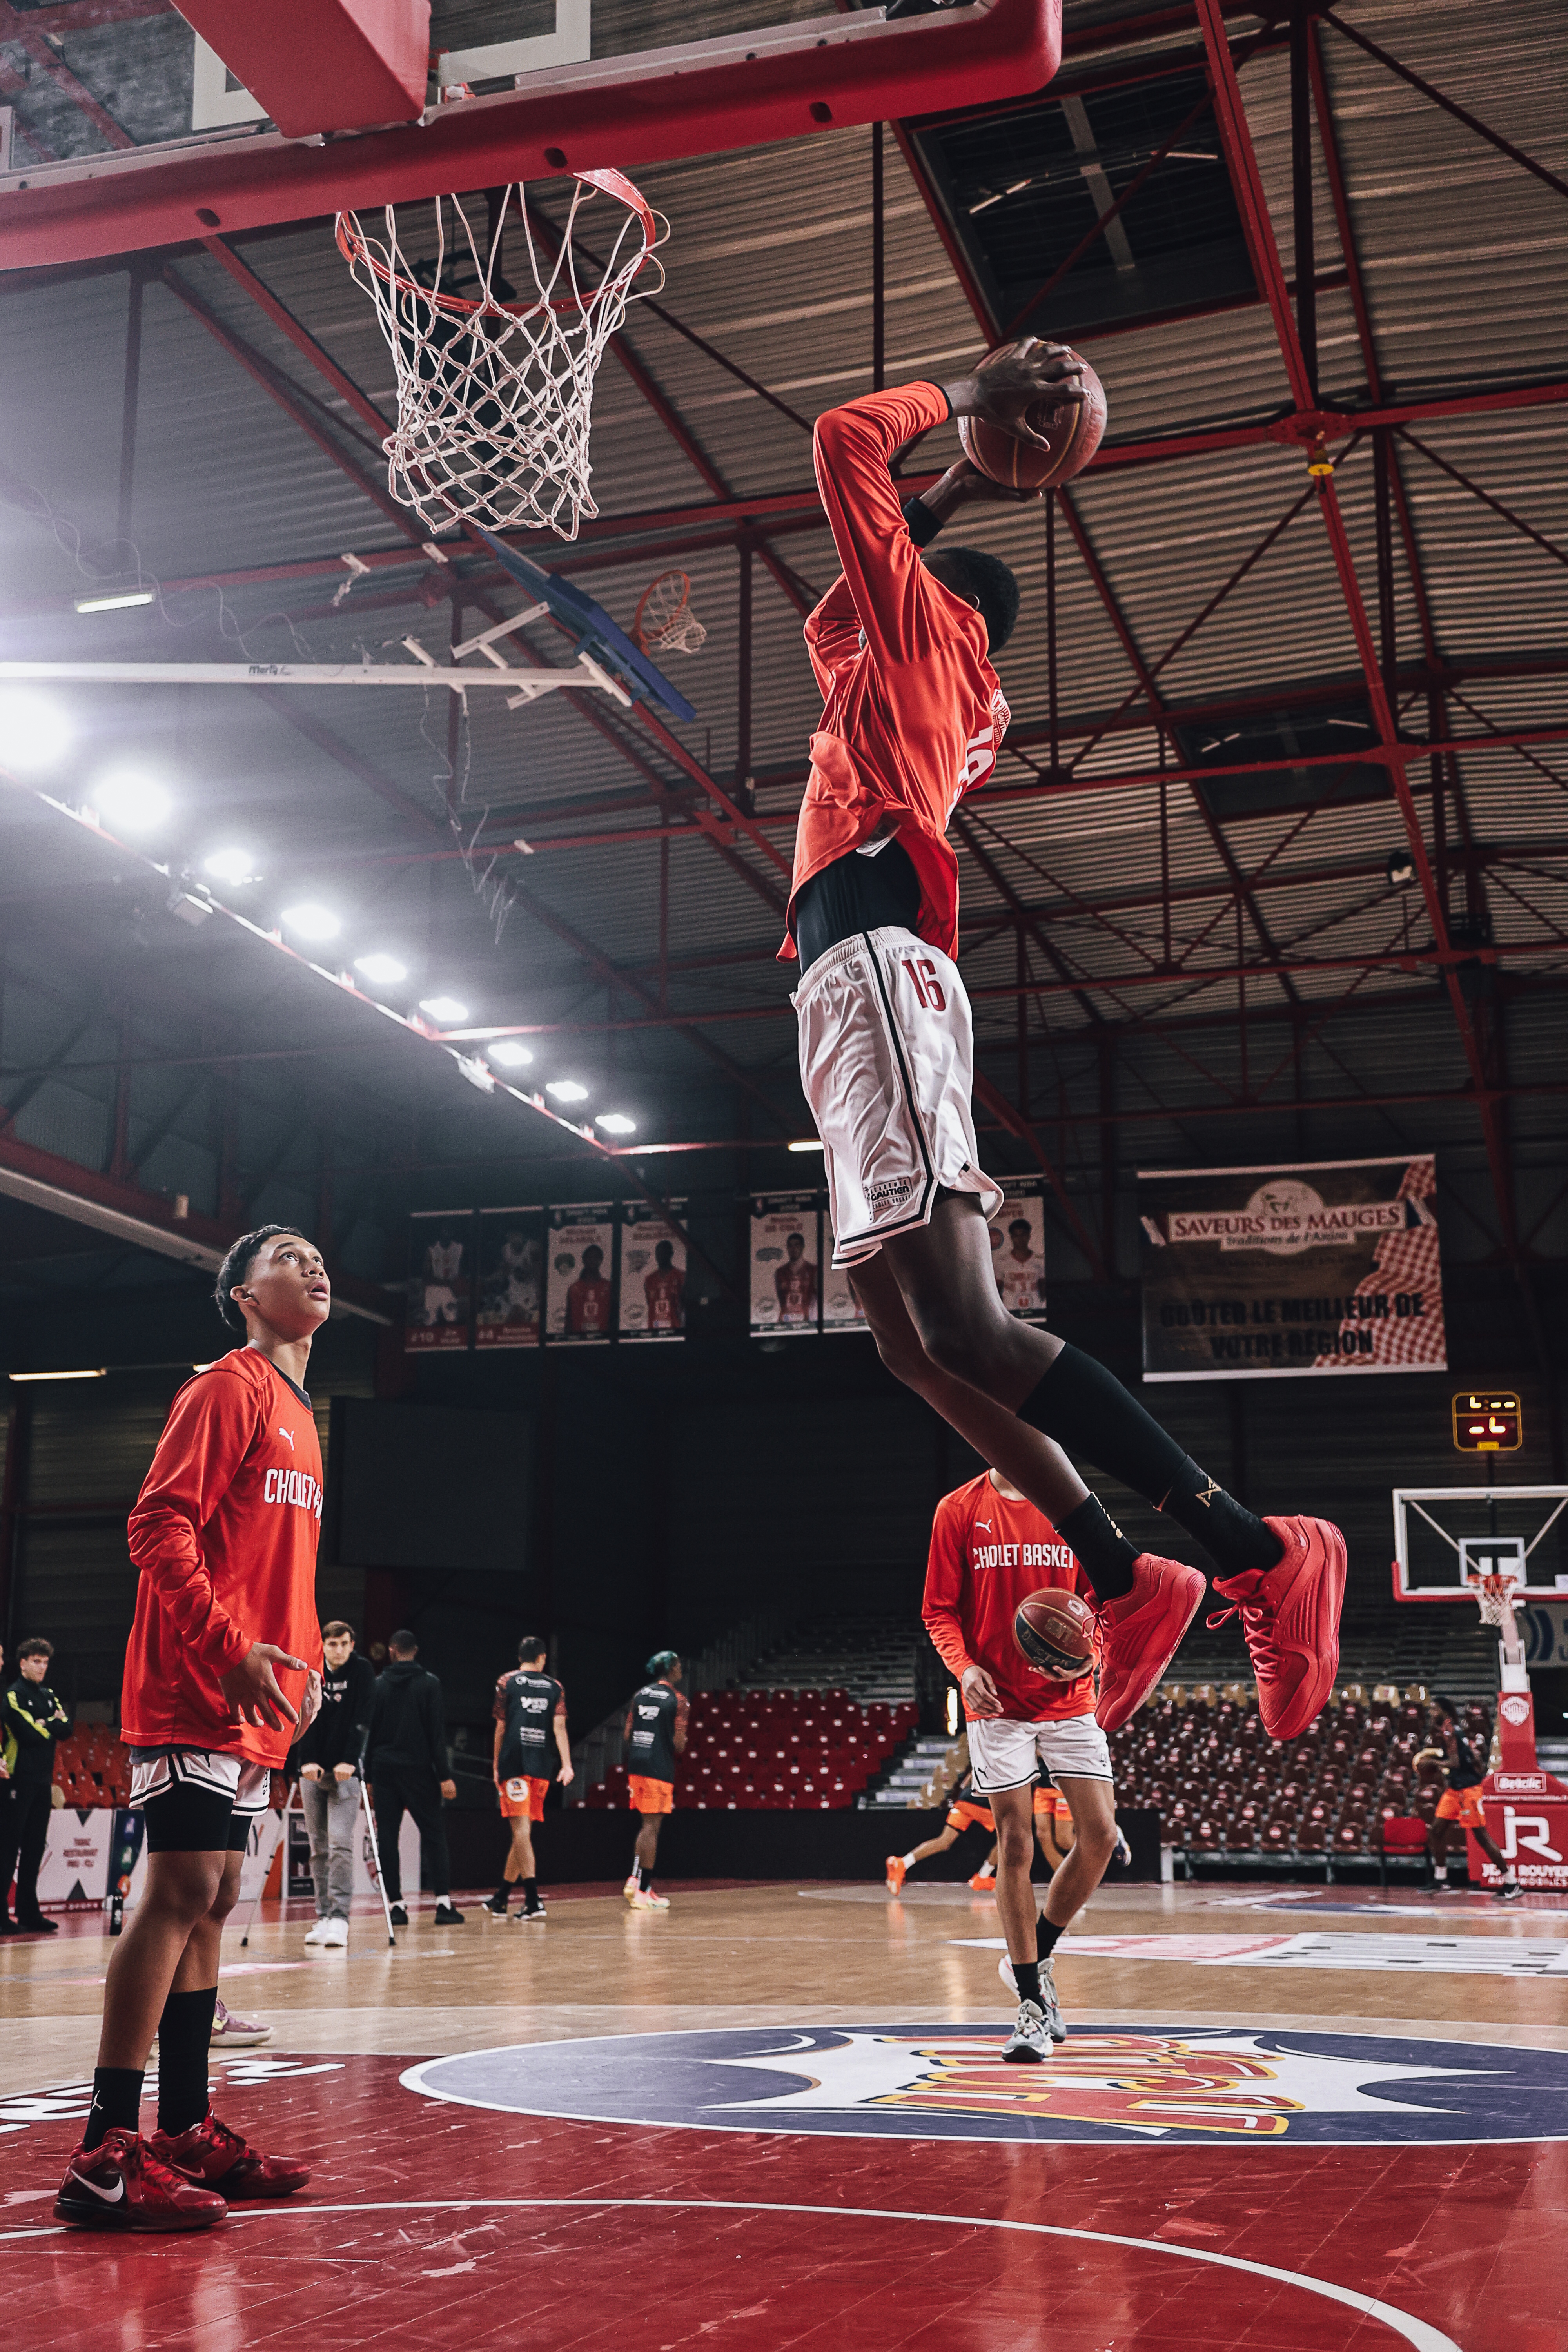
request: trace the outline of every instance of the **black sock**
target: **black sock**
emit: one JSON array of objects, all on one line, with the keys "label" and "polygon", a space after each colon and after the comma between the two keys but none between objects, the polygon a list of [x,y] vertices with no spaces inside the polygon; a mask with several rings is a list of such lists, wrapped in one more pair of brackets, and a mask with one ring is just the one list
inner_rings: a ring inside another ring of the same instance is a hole
[{"label": "black sock", "polygon": [[1152,1499],[1208,1549],[1225,1577],[1232,1577],[1251,1570],[1266,1571],[1277,1564],[1284,1549],[1279,1539],[1257,1517],[1215,1483],[1189,1457],[1184,1457],[1166,1495]]},{"label": "black sock", "polygon": [[1037,1925],[1037,1960],[1042,1962],[1050,1958],[1064,1929],[1040,1914]]},{"label": "black sock", "polygon": [[136,2134],[139,2130],[141,2100],[144,2078],[142,2070],[99,2067],[94,2071],[92,2100],[83,2136],[83,2147],[89,2151],[98,2147],[110,2128],[121,2128]]},{"label": "black sock", "polygon": [[1068,1542],[1092,1585],[1097,1601],[1103,1603],[1131,1590],[1137,1549],[1114,1523],[1097,1496],[1092,1495],[1058,1522],[1058,1531]]},{"label": "black sock", "polygon": [[645,1892],[650,1891],[652,1881],[652,1872],[639,1864],[635,1864],[639,1891]]},{"label": "black sock", "polygon": [[1042,2008],[1037,1961],[1019,1962],[1016,1960],[1012,1964],[1019,2001],[1031,2001]]},{"label": "black sock", "polygon": [[208,2074],[211,2034],[218,1992],[216,1986],[199,1990],[168,1995],[159,2023],[158,2123],[160,2130],[174,2137],[204,2120],[209,2109]]},{"label": "black sock", "polygon": [[509,1899],[513,1887],[517,1882],[504,1876],[497,1890],[497,1895],[503,1903]]},{"label": "black sock", "polygon": [[523,1879],[521,1883],[525,1903],[525,1908],[531,1911],[539,1907],[538,1886],[537,1876],[531,1876]]}]

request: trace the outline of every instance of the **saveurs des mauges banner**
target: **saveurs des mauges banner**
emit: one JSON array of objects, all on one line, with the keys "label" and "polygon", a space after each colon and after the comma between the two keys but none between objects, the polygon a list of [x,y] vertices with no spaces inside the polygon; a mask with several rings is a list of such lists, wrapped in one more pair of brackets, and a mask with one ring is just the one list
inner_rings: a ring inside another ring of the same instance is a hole
[{"label": "saveurs des mauges banner", "polygon": [[1425,1156],[1270,1167],[1138,1172],[1142,1250],[1143,1377],[1150,1381],[1268,1378],[1447,1369],[1434,1159]]}]

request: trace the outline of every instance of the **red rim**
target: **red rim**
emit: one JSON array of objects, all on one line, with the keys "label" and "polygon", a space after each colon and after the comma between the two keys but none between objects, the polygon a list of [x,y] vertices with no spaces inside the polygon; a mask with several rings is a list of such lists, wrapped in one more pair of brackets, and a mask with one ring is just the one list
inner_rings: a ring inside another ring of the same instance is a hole
[{"label": "red rim", "polygon": [[649,600],[666,580],[679,580],[682,591],[680,604],[675,612],[671,613],[659,635],[663,635],[689,611],[690,581],[689,576],[678,570],[671,570],[658,575],[643,592],[635,613],[632,634],[637,643],[646,650],[654,650],[644,632],[644,614]]},{"label": "red rim", "polygon": [[[361,262],[385,284],[407,294],[420,296],[436,309],[454,317],[468,317],[489,310],[520,318],[539,308],[563,311],[584,307],[581,299],[574,296],[540,297],[532,303],[483,302],[429,290],[376,259],[359,227],[357,214],[346,211],[336,215],[335,242],[349,263]],[[611,168],[569,174],[582,184],[593,186],[623,203],[643,226],[644,248],[632,273],[634,278],[653,257],[655,222],[652,210],[635,184],[623,173]]]}]

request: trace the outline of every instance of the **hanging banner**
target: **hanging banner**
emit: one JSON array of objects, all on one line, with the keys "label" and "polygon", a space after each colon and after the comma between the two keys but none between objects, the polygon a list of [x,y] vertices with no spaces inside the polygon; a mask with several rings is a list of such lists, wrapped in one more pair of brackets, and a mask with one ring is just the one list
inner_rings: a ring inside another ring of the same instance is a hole
[{"label": "hanging banner", "polygon": [[802,1192],[752,1196],[751,1218],[751,1328],[753,1336],[816,1335],[820,1328],[822,1223],[818,1194]]},{"label": "hanging banner", "polygon": [[607,1343],[614,1333],[614,1205],[608,1202],[557,1207],[548,1211],[546,1242],[547,1269],[547,1337],[552,1342]]},{"label": "hanging banner", "polygon": [[1151,1381],[1288,1377],[1315,1374],[1443,1370],[1447,1368],[1434,1158],[1426,1155],[1268,1168],[1138,1172],[1142,1244],[1143,1378]]},{"label": "hanging banner", "polygon": [[1002,1302],[1013,1315],[1023,1320],[1044,1321],[1047,1316],[1047,1273],[1045,1255],[1043,1180],[1015,1180],[1006,1183],[1003,1205],[988,1226],[993,1265]]},{"label": "hanging banner", "polygon": [[[868,1329],[866,1318],[850,1284],[848,1271],[832,1267],[830,1247],[826,1250],[823,1286],[822,1328],[826,1334]],[[825,1234],[829,1223],[825,1216]]]},{"label": "hanging banner", "polygon": [[476,1344],[479,1349],[533,1347],[541,1343],[543,1318],[544,1214],[537,1208],[482,1210],[479,1220],[479,1303],[476,1319]]},{"label": "hanging banner", "polygon": [[[621,1205],[620,1334],[625,1339],[675,1339],[685,1336],[686,1240],[651,1204],[630,1201]],[[668,1203],[672,1216],[684,1223],[686,1201],[679,1198]]]},{"label": "hanging banner", "polygon": [[409,1219],[409,1272],[405,1347],[407,1353],[468,1349],[472,1296],[474,1217],[470,1211],[414,1213]]}]

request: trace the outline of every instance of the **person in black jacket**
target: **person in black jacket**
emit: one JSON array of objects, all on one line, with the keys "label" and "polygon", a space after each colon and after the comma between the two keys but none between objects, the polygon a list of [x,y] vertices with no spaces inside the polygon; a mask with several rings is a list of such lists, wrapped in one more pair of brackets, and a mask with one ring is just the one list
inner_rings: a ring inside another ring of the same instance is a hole
[{"label": "person in black jacket", "polygon": [[[0,1697],[0,1751],[6,1776],[0,1783],[0,1935],[31,1932],[57,1933],[57,1923],[43,1916],[37,1899],[37,1880],[47,1836],[56,1742],[71,1729],[69,1714],[46,1679],[54,1646],[45,1638],[24,1640],[17,1652],[17,1674]],[[5,1906],[14,1871],[16,1875],[16,1921]]]},{"label": "person in black jacket", "polygon": [[353,1841],[362,1794],[361,1766],[372,1710],[376,1678],[368,1661],[355,1654],[353,1629],[341,1620],[323,1625],[323,1695],[321,1711],[294,1748],[292,1760],[300,1774],[302,1806],[310,1837],[317,1921],[304,1939],[308,1946],[339,1948],[346,1947],[353,1882]]},{"label": "person in black jacket", "polygon": [[390,1663],[378,1680],[374,1694],[365,1757],[366,1785],[372,1798],[383,1874],[394,1926],[405,1926],[397,1839],[405,1810],[419,1827],[426,1866],[438,1899],[434,1918],[438,1926],[462,1924],[462,1915],[451,1905],[448,1853],[439,1803],[455,1800],[457,1787],[450,1776],[438,1678],[416,1664],[417,1641],[412,1633],[403,1628],[389,1638]]}]

